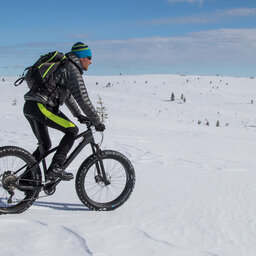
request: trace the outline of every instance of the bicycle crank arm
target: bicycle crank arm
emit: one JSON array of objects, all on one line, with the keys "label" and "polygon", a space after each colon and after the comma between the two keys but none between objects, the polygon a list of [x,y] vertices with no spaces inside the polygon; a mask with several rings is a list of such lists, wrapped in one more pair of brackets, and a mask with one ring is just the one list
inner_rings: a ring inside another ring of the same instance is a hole
[{"label": "bicycle crank arm", "polygon": [[60,179],[55,180],[57,181],[52,181],[48,183],[45,184],[43,188],[44,191],[46,195],[51,195],[56,191],[56,187],[62,180]]}]

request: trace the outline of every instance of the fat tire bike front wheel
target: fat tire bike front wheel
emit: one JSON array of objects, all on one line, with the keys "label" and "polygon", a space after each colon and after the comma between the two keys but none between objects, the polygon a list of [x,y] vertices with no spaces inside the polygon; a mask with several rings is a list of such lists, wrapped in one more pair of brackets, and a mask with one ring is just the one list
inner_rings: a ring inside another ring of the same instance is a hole
[{"label": "fat tire bike front wheel", "polygon": [[100,210],[104,211],[113,210],[122,205],[130,196],[133,190],[135,183],[135,174],[134,169],[129,159],[119,152],[110,150],[103,150],[100,155],[98,154],[94,154],[87,158],[80,167],[76,176],[76,192],[82,203],[89,208],[93,210]]},{"label": "fat tire bike front wheel", "polygon": [[[36,162],[35,158],[27,151],[21,148],[12,146],[6,146],[4,147],[0,147],[0,214],[5,214],[20,213],[24,211],[30,207],[37,198],[40,191],[41,177],[41,173],[39,168],[33,168],[33,171],[29,171],[22,179],[22,174],[29,168],[33,166]],[[30,189],[24,189],[25,187]]]}]

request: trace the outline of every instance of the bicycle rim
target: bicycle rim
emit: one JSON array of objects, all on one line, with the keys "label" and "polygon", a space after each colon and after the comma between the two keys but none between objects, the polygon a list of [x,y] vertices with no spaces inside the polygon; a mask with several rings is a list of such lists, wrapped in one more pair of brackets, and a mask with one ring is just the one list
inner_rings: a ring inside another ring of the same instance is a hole
[{"label": "bicycle rim", "polygon": [[125,189],[127,182],[127,174],[125,169],[123,165],[118,161],[114,159],[102,159],[105,170],[107,180],[111,183],[107,186],[97,172],[96,163],[93,164],[88,170],[85,177],[84,182],[84,188],[85,192],[90,199],[92,201],[97,204],[109,204],[114,203],[116,199],[120,197]]}]

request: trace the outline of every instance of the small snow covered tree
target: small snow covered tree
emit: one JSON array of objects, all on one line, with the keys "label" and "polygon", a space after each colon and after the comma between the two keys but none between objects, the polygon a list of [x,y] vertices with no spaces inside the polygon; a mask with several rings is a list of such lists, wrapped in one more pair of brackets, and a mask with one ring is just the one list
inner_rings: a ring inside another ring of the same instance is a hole
[{"label": "small snow covered tree", "polygon": [[106,113],[107,109],[104,105],[104,104],[100,96],[98,94],[98,102],[97,102],[99,106],[97,106],[96,110],[99,116],[102,123],[104,123],[108,117],[108,114]]},{"label": "small snow covered tree", "polygon": [[14,99],[12,103],[13,106],[16,106],[17,102],[17,99]]},{"label": "small snow covered tree", "polygon": [[171,101],[174,101],[175,100],[175,96],[173,92],[172,91],[171,97]]}]

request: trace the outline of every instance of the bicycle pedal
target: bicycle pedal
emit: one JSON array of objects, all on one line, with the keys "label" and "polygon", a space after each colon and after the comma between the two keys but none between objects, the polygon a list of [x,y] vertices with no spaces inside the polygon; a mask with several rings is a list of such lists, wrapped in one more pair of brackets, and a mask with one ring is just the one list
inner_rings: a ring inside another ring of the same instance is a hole
[{"label": "bicycle pedal", "polygon": [[48,186],[50,187],[46,187],[43,189],[46,195],[50,195],[54,194],[56,190],[56,186]]}]

